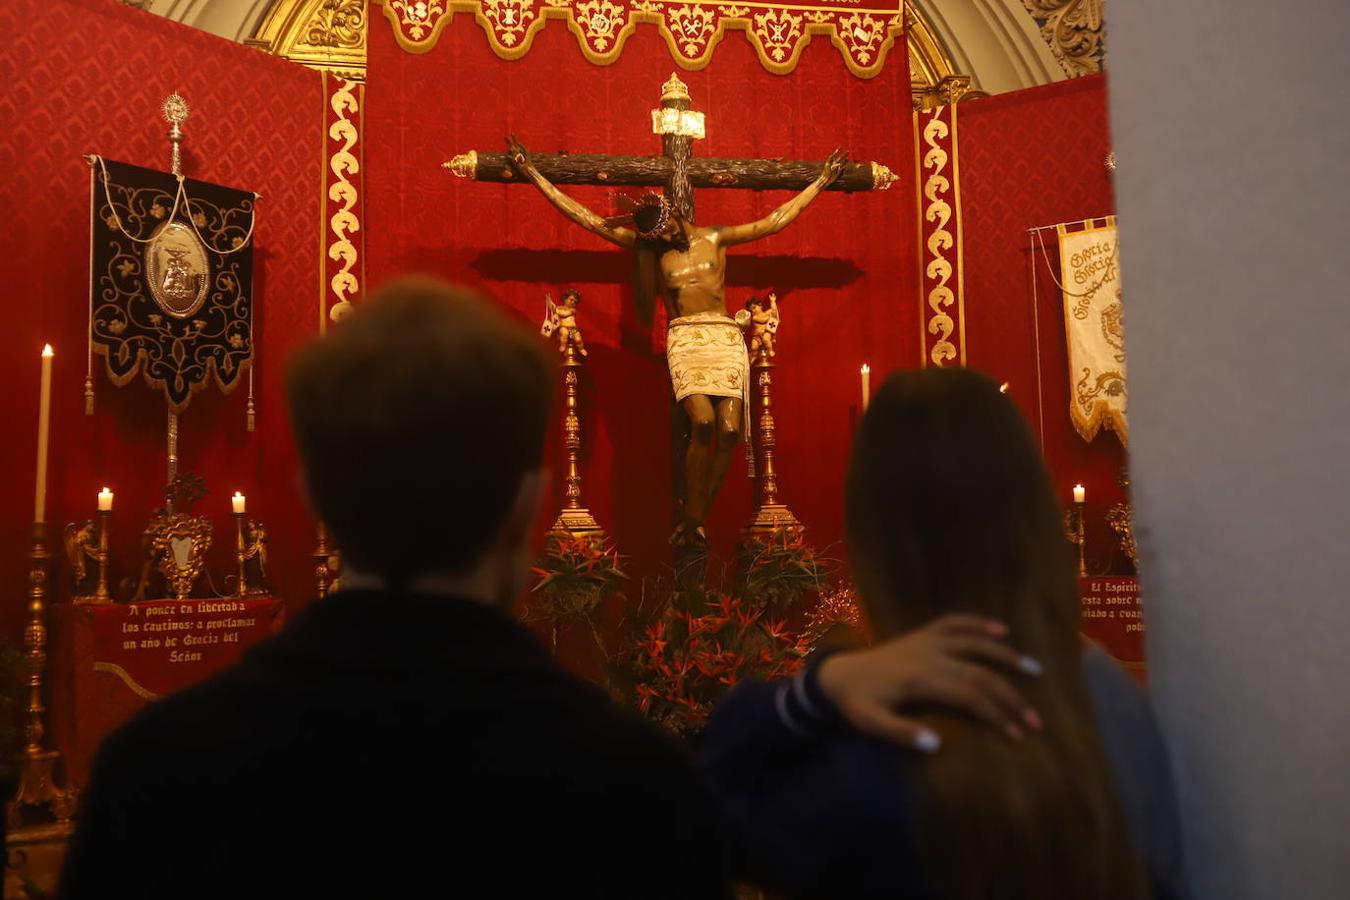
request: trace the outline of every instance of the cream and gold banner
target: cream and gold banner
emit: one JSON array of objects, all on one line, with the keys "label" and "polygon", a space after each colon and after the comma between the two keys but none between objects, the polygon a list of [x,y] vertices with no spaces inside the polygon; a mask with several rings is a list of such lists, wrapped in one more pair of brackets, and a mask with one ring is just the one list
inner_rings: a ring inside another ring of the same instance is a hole
[{"label": "cream and gold banner", "polygon": [[669,2],[665,0],[378,0],[400,46],[413,53],[429,52],[457,12],[473,19],[484,29],[494,53],[508,60],[523,57],[548,19],[556,20],[574,34],[586,59],[601,66],[614,62],[638,24],[658,27],[677,63],[688,70],[702,69],[710,62],[713,51],[729,31],[743,31],[754,46],[761,63],[771,72],[784,75],[794,69],[806,45],[816,36],[828,38],[840,51],[849,70],[859,77],[872,78],[880,72],[889,51],[904,34],[903,0],[823,0],[802,4],[702,0],[698,2]]},{"label": "cream and gold banner", "polygon": [[1126,360],[1124,339],[1121,276],[1118,254],[1118,235],[1114,216],[1077,225],[1058,225],[1070,390],[1070,415],[1076,430],[1085,441],[1092,441],[1103,426],[1114,431],[1124,445],[1128,446]]}]

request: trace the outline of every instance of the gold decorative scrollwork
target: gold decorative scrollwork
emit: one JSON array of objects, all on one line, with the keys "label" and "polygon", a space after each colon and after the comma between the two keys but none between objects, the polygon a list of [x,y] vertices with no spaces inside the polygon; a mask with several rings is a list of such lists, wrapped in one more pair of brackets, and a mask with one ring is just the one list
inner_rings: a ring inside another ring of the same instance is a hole
[{"label": "gold decorative scrollwork", "polygon": [[174,598],[181,600],[190,597],[193,586],[204,570],[206,553],[212,542],[212,526],[209,519],[181,513],[157,515],[146,530],[152,560],[163,576]]},{"label": "gold decorative scrollwork", "polygon": [[359,198],[357,182],[361,165],[353,150],[360,137],[356,122],[360,112],[357,82],[345,80],[335,84],[330,99],[330,106],[337,118],[328,129],[329,140],[341,145],[330,149],[329,168],[332,178],[327,194],[329,202],[342,205],[333,211],[328,222],[330,237],[327,252],[328,259],[340,264],[341,268],[332,275],[328,283],[330,305],[327,312],[329,320],[337,323],[351,308],[351,300],[359,295],[360,285],[356,267],[360,253],[352,235],[360,230],[360,223],[354,210]]},{"label": "gold decorative scrollwork", "polygon": [[364,0],[322,0],[320,7],[314,13],[306,27],[304,43],[316,47],[337,47],[356,48],[364,46],[364,33],[366,22]]},{"label": "gold decorative scrollwork", "polygon": [[[915,114],[915,128],[927,149],[917,147],[918,162],[923,172],[921,210],[924,285],[934,282],[925,295],[924,329],[933,341],[924,340],[924,365],[942,366],[957,359],[964,365],[964,328],[959,319],[962,313],[959,239],[957,235],[960,225],[949,197],[959,206],[959,188],[956,183],[956,107],[949,106]],[[961,349],[952,338],[958,336]],[[950,118],[950,127],[944,117]],[[950,259],[947,254],[955,250]],[[951,286],[954,278],[956,290]]]},{"label": "gold decorative scrollwork", "polygon": [[1024,6],[1035,19],[1053,54],[1071,78],[1100,71],[1104,60],[1104,0],[1022,0]]}]

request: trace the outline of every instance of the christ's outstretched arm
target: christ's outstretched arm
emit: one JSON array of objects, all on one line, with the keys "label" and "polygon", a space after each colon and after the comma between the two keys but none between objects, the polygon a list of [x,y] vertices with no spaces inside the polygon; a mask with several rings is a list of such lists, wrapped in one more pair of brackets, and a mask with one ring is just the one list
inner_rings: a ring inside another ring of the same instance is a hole
[{"label": "christ's outstretched arm", "polygon": [[847,161],[847,154],[836,148],[826,161],[818,178],[799,194],[760,220],[742,225],[723,227],[720,231],[721,242],[726,245],[749,242],[781,231],[797,217],[816,197],[820,192],[837,178]]},{"label": "christ's outstretched arm", "polygon": [[527,178],[567,217],[589,231],[619,246],[630,248],[634,246],[636,237],[635,232],[629,229],[609,226],[605,220],[583,205],[565,194],[543,176],[531,162],[528,150],[512,135],[507,139],[509,155],[516,169]]}]

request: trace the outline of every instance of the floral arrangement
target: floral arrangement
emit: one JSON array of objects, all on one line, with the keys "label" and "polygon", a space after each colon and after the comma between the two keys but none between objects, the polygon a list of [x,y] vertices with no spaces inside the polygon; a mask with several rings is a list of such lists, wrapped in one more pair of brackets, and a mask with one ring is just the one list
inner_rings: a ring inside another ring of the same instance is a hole
[{"label": "floral arrangement", "polygon": [[528,622],[539,622],[549,627],[555,651],[558,627],[576,623],[585,623],[600,642],[595,615],[603,601],[619,592],[629,578],[622,568],[622,559],[606,537],[595,535],[577,535],[551,533],[542,556],[531,571],[535,578],[531,601],[526,605],[524,618]]},{"label": "floral arrangement", "polygon": [[716,701],[741,680],[751,677],[770,679],[796,672],[807,652],[801,638],[788,631],[784,620],[768,618],[765,609],[755,609],[743,599],[722,595],[710,598],[706,611],[698,613],[676,608],[648,626],[637,645],[635,667],[638,678],[635,688],[638,709],[647,717],[681,735],[695,731],[706,719]]},{"label": "floral arrangement", "polygon": [[[682,586],[662,580],[643,581],[634,597],[620,557],[606,538],[554,534],[533,570],[535,581],[525,619],[551,628],[556,653],[558,628],[581,623],[590,630],[603,685],[617,700],[677,734],[689,735],[700,727],[717,701],[736,684],[748,678],[771,679],[794,673],[821,634],[838,621],[856,627],[858,619],[851,588],[828,588],[836,566],[805,541],[800,527],[746,538],[734,574],[713,580],[729,582],[732,588]],[[610,597],[620,599],[621,614],[615,623]]]},{"label": "floral arrangement", "polygon": [[819,592],[834,570],[834,561],[822,558],[814,547],[806,543],[803,528],[778,528],[765,535],[751,535],[742,548],[742,562],[737,594],[757,606],[770,607],[783,612],[798,607],[807,595]]}]

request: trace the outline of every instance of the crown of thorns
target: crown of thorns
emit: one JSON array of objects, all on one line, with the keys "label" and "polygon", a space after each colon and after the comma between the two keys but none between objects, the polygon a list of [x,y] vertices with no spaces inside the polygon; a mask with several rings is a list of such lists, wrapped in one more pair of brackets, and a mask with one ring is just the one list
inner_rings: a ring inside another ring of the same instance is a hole
[{"label": "crown of thorns", "polygon": [[664,232],[671,219],[672,213],[672,208],[670,203],[663,195],[655,193],[646,193],[639,197],[633,210],[635,221],[638,213],[644,209],[657,209],[657,218],[650,229],[638,229],[639,236],[645,239],[654,239]]}]

